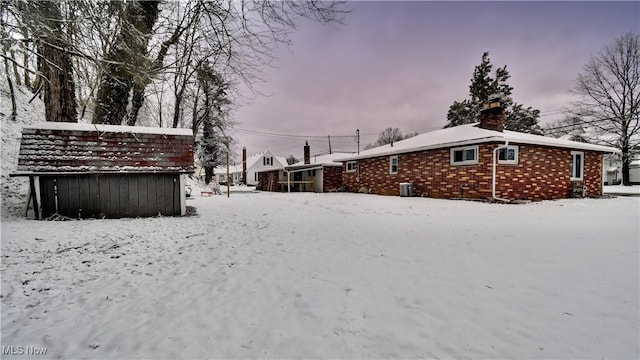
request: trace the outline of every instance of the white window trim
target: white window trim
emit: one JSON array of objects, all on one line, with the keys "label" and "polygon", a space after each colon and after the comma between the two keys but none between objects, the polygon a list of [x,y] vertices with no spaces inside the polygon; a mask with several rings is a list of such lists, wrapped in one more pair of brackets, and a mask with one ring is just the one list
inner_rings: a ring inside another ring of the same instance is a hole
[{"label": "white window trim", "polygon": [[[389,159],[389,174],[396,174],[398,173],[399,163],[398,156],[390,156]],[[393,161],[395,159],[396,166],[396,170],[394,173],[393,168]]]},{"label": "white window trim", "polygon": [[[357,166],[357,162],[355,161],[350,161],[346,162],[346,172],[351,173],[356,172]],[[352,165],[351,169],[350,170],[350,165]]]},{"label": "white window trim", "polygon": [[[570,180],[573,181],[582,181],[584,178],[584,152],[578,151],[571,151],[571,162],[570,169],[572,170],[570,176]],[[575,162],[575,157],[576,155],[580,155],[580,169],[581,169],[580,173],[580,177],[574,177],[575,171],[575,169],[573,169],[573,165]]]},{"label": "white window trim", "polygon": [[[512,146],[510,145],[505,148],[508,150],[514,150],[514,160],[500,160],[499,156],[498,154],[498,163],[501,164],[506,164],[517,165],[519,160],[519,147],[517,146]],[[506,147],[502,147],[500,148],[504,148]],[[498,153],[499,154],[499,150]]]},{"label": "white window trim", "polygon": [[[478,163],[479,151],[479,146],[475,145],[476,146],[471,146],[452,148],[450,150],[450,165],[458,166],[459,165],[471,165],[476,164]],[[453,160],[455,159],[454,154],[457,151],[466,151],[469,150],[475,150],[475,159],[471,160],[467,160],[456,162]]]}]

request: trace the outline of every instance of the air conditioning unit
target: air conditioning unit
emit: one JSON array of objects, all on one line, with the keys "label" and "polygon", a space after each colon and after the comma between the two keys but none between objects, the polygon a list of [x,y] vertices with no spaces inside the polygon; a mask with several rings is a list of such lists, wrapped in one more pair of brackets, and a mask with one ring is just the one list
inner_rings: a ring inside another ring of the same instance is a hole
[{"label": "air conditioning unit", "polygon": [[400,183],[399,186],[400,186],[399,191],[400,189],[400,196],[403,197],[410,197],[414,196],[413,189],[413,184],[411,183]]}]

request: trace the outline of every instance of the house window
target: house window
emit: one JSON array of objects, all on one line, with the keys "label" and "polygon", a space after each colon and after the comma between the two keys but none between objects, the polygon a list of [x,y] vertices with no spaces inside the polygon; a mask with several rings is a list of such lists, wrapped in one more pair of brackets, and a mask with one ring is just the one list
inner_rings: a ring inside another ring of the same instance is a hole
[{"label": "house window", "polygon": [[478,164],[478,146],[470,146],[468,147],[452,148],[450,151],[451,160],[450,161],[451,165],[461,165]]},{"label": "house window", "polygon": [[254,173],[254,181],[258,181],[258,173],[256,173],[258,172]]},{"label": "house window", "polygon": [[273,165],[273,158],[271,157],[264,157],[263,160],[263,165]]},{"label": "house window", "polygon": [[398,172],[398,156],[391,156],[389,159],[389,173],[392,174],[397,174]]},{"label": "house window", "polygon": [[584,157],[583,152],[572,151],[571,154],[572,158],[571,161],[570,172],[571,176],[571,180],[583,180]]},{"label": "house window", "polygon": [[498,151],[498,163],[503,164],[518,164],[518,147],[516,146],[506,146],[508,147],[500,148]]},{"label": "house window", "polygon": [[356,172],[357,166],[357,165],[356,161],[348,161],[346,164],[346,171],[349,172]]}]

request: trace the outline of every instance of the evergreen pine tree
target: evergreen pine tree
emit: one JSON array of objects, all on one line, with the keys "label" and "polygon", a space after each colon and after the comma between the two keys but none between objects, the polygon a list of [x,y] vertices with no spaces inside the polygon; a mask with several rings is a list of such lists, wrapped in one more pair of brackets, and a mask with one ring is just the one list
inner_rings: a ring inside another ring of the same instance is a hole
[{"label": "evergreen pine tree", "polygon": [[490,95],[497,93],[503,95],[502,104],[505,110],[505,129],[522,132],[538,134],[542,133],[540,126],[538,125],[539,117],[539,110],[529,107],[525,108],[523,105],[513,102],[511,96],[513,88],[506,83],[510,76],[506,66],[496,69],[495,74],[495,78],[492,78],[492,65],[489,58],[489,52],[484,52],[481,63],[475,67],[469,90],[469,98],[462,101],[455,101],[450,107],[447,116],[447,123],[444,128],[454,127],[465,124],[478,122],[480,118],[480,111],[484,103],[488,101]]}]

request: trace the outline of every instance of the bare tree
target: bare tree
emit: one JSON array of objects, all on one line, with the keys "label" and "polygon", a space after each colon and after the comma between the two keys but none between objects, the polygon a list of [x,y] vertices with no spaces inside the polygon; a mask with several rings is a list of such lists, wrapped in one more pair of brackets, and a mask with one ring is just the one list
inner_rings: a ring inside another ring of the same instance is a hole
[{"label": "bare tree", "polygon": [[[174,16],[158,17],[158,1],[129,1],[124,19],[134,25],[122,28],[120,40],[107,56],[108,61],[98,92],[94,123],[104,122],[119,124],[124,120],[131,92],[133,93],[131,107],[127,120],[128,124],[136,124],[138,111],[144,99],[144,92],[151,79],[163,71],[176,68],[183,54],[177,52],[174,57],[168,56],[171,47],[179,43],[181,38],[190,37],[191,57],[196,60],[195,65],[186,64],[191,70],[179,69],[182,73],[188,75],[187,79],[191,79],[201,59],[213,59],[219,72],[226,80],[236,76],[255,92],[255,84],[260,78],[262,66],[271,64],[278,44],[288,44],[288,35],[295,27],[296,19],[307,18],[326,23],[341,22],[346,13],[343,2],[243,0],[222,0],[214,1],[192,0],[176,5],[182,11],[174,11]],[[173,113],[179,116],[181,109],[180,103],[184,90],[174,89],[178,102]],[[145,47],[153,43],[157,45],[157,51]],[[168,65],[164,63],[171,58],[175,61]],[[168,13],[173,6],[163,6]],[[173,125],[178,123],[174,117]],[[156,39],[149,42],[151,36]]]},{"label": "bare tree", "polygon": [[640,151],[640,34],[629,32],[618,38],[612,43],[606,46],[584,66],[582,73],[578,77],[574,92],[580,96],[581,100],[575,103],[574,114],[584,119],[586,123],[598,129],[604,134],[613,134],[613,137],[602,136],[595,140],[601,143],[620,149],[622,161],[622,177],[623,185],[630,185],[629,174],[629,165],[632,153]]},{"label": "bare tree", "polygon": [[[20,1],[10,4],[7,8],[13,15],[13,24],[8,25],[12,34],[3,40],[11,42],[36,42],[38,62],[38,73],[44,81],[41,85],[44,93],[45,113],[45,121],[66,122],[77,122],[77,115],[75,95],[75,82],[70,52],[71,48],[68,35],[64,26],[65,20],[59,2],[37,0],[39,1]],[[32,37],[16,40],[15,37],[17,33],[28,34]],[[25,71],[29,71],[27,61],[22,66]],[[17,66],[17,61],[12,58],[12,63]]]},{"label": "bare tree", "polygon": [[1,38],[3,47],[10,45],[15,84],[22,77],[25,86],[44,99],[47,110],[46,118],[50,121],[76,121],[77,104],[80,104],[82,117],[94,94],[98,76],[103,66],[103,56],[111,46],[115,37],[111,35],[119,28],[124,6],[122,2],[96,2],[89,0],[59,1],[36,1],[15,0],[1,2],[1,8],[6,15],[6,20],[2,25],[6,35]]},{"label": "bare tree", "polygon": [[404,138],[402,134],[399,129],[400,128],[393,128],[389,127],[382,131],[379,135],[379,137],[376,143],[378,146],[389,144],[393,144],[394,142],[402,140]]},{"label": "bare tree", "polygon": [[[17,109],[16,102],[15,91],[12,78],[10,74],[9,63],[9,42],[3,44],[2,49],[6,79],[8,84],[12,106],[10,118],[11,120],[15,120],[17,116]],[[0,38],[7,38],[8,36],[5,25],[6,24],[7,8],[4,2],[0,4]],[[12,61],[14,56],[11,56]]]}]

